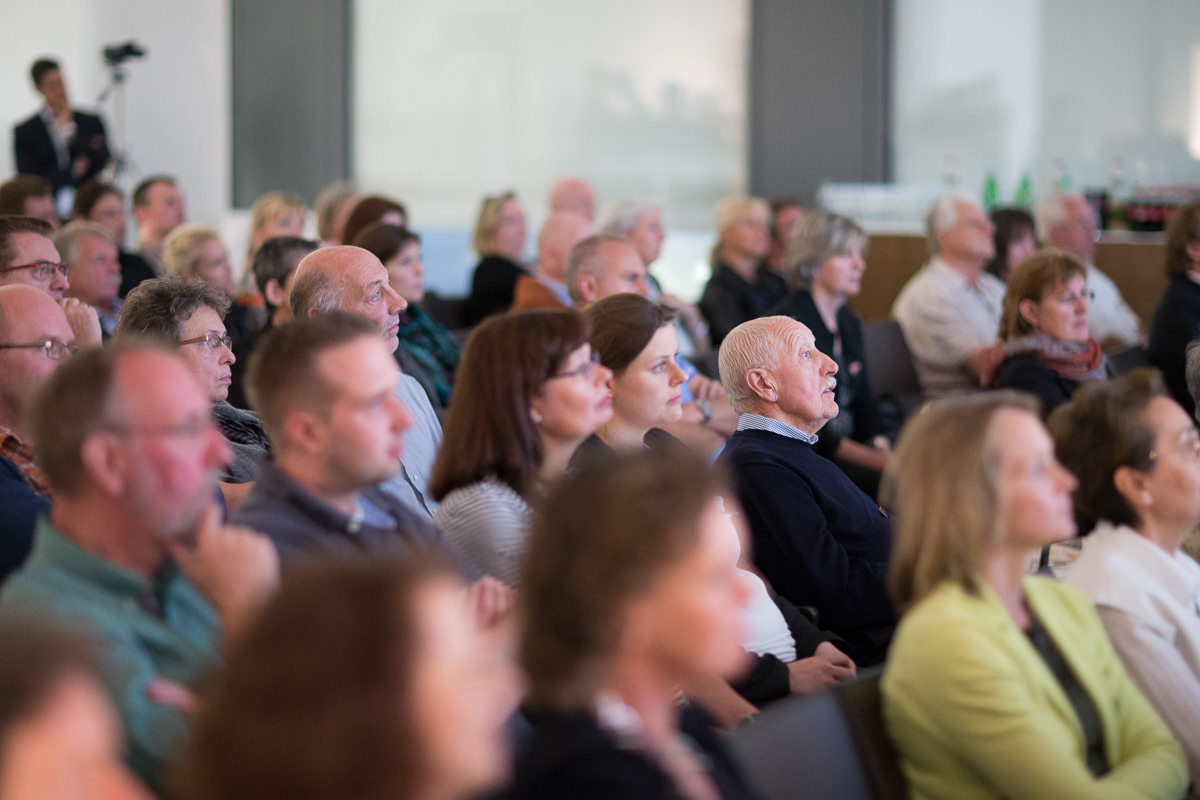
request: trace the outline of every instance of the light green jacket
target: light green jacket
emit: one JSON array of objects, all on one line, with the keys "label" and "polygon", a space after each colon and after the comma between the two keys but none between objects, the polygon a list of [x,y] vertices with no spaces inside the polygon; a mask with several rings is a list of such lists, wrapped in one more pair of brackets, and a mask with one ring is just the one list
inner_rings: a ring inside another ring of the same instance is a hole
[{"label": "light green jacket", "polygon": [[889,734],[896,745],[913,799],[1044,798],[1048,800],[1182,798],[1188,781],[1182,749],[1124,671],[1088,598],[1075,588],[1033,576],[1025,581],[1025,598],[1098,709],[1110,773],[1096,780],[1086,768],[1083,729],[1073,708],[1049,668],[985,583],[980,596],[972,596],[957,584],[945,582],[904,616],[896,633],[882,681],[884,719]]}]

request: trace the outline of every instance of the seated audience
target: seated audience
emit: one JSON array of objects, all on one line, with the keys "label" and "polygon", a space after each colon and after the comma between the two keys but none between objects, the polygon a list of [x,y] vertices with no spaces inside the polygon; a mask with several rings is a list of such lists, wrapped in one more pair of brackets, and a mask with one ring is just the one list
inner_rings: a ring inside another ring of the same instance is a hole
[{"label": "seated audience", "polygon": [[1007,282],[1012,269],[1037,250],[1034,219],[1029,212],[1021,208],[1006,207],[994,209],[988,214],[993,226],[994,255],[984,269],[1002,281]]},{"label": "seated audience", "polygon": [[[350,246],[337,246],[317,250],[304,257],[297,267],[289,297],[293,316],[298,319],[306,319],[317,314],[341,310],[365,316],[374,323],[389,352],[394,353],[398,345],[399,313],[406,308],[406,301],[390,287],[388,272],[378,258],[363,249]],[[436,505],[427,487],[442,438],[441,424],[422,386],[411,376],[399,375],[394,391],[414,420],[404,438],[404,449],[397,474],[379,487],[427,519],[431,518]]]},{"label": "seated audience", "polygon": [[122,191],[112,184],[95,179],[83,185],[76,194],[72,211],[72,219],[96,223],[107,228],[118,248],[118,258],[121,268],[121,283],[119,295],[123,299],[128,292],[143,280],[156,277],[153,267],[142,256],[124,249],[127,233]]},{"label": "seated audience", "polygon": [[994,344],[1003,306],[1004,282],[983,270],[994,254],[992,224],[977,203],[965,194],[947,194],[933,204],[926,219],[927,242],[931,258],[906,284],[894,302],[891,315],[899,324],[912,355],[918,379],[925,397],[936,397],[966,392],[978,388],[987,348]]},{"label": "seated audience", "polygon": [[123,739],[120,722],[97,677],[101,667],[89,640],[45,625],[42,620],[26,619],[0,623],[0,797],[10,800],[151,800],[148,792],[122,762]]},{"label": "seated audience", "polygon": [[469,325],[474,325],[487,316],[507,311],[512,304],[517,280],[528,272],[522,263],[526,238],[526,224],[524,214],[514,192],[507,192],[499,195],[484,197],[473,233],[473,248],[480,258],[472,274],[472,283],[465,313]]},{"label": "seated audience", "polygon": [[370,320],[358,315],[334,311],[284,325],[266,336],[251,358],[247,384],[252,405],[258,410],[270,438],[272,459],[261,464],[256,484],[232,518],[266,534],[275,545],[285,567],[305,557],[363,553],[372,554],[437,545],[440,538],[427,519],[376,486],[396,474],[412,417],[395,393],[397,370],[390,352]]},{"label": "seated audience", "polygon": [[354,184],[349,181],[337,181],[325,187],[317,197],[315,204],[316,223],[318,236],[323,246],[344,245],[344,228],[349,215],[360,197]]},{"label": "seated audience", "polygon": [[52,228],[57,229],[61,224],[55,209],[55,200],[51,183],[38,175],[19,174],[0,184],[0,215],[12,215],[33,217],[47,222]]},{"label": "seated audience", "polygon": [[177,782],[179,800],[220,800],[251,795],[258,800],[328,800],[332,798],[393,798],[407,800],[466,800],[504,780],[511,766],[504,727],[517,701],[517,675],[493,639],[478,632],[464,602],[462,578],[443,563],[420,558],[405,561],[322,565],[286,577],[278,595],[230,650],[226,669],[200,708],[189,753]]},{"label": "seated audience", "polygon": [[248,273],[252,270],[255,255],[264,243],[271,238],[282,236],[301,237],[308,209],[305,199],[291,192],[275,191],[260,196],[250,208],[250,235],[245,262],[245,268]]},{"label": "seated audience", "polygon": [[218,468],[230,458],[229,449],[211,421],[208,400],[185,364],[172,352],[147,345],[130,345],[88,350],[61,365],[44,383],[29,408],[32,413],[25,428],[37,444],[37,456],[54,498],[51,514],[39,520],[30,557],[0,590],[0,616],[28,615],[61,620],[93,635],[101,646],[102,680],[123,721],[129,745],[128,762],[156,793],[161,793],[164,770],[174,760],[185,737],[192,690],[217,663],[222,631],[232,636],[274,586],[278,565],[269,543],[252,532],[219,526],[213,502]]},{"label": "seated audience", "polygon": [[837,634],[847,642],[847,653],[862,667],[882,662],[893,628],[895,616],[884,585],[891,544],[891,523],[881,508],[836,466],[814,451],[818,431],[839,412],[836,396],[837,363],[817,349],[809,328],[787,317],[773,316],[744,323],[733,330],[720,349],[721,378],[734,410],[740,414],[737,432],[729,440],[721,458],[731,470],[753,542],[753,559],[774,590],[797,606],[814,606],[820,626]]},{"label": "seated audience", "polygon": [[573,246],[591,233],[591,225],[583,217],[571,212],[558,212],[550,216],[543,225],[538,238],[538,261],[533,275],[520,275],[514,289],[514,297],[510,310],[516,312],[544,309],[561,309],[570,307],[571,300],[565,283],[568,257]]},{"label": "seated audience", "polygon": [[370,195],[356,200],[348,215],[342,231],[344,244],[353,244],[367,227],[379,223],[395,225],[406,229],[408,225],[408,214],[404,205],[392,199],[377,195]]},{"label": "seated audience", "polygon": [[391,288],[406,301],[407,307],[399,312],[400,327],[397,332],[400,342],[395,354],[402,369],[420,381],[435,409],[444,410],[449,404],[457,368],[461,357],[459,346],[452,333],[419,305],[424,298],[424,269],[421,258],[421,243],[418,235],[402,227],[385,223],[378,223],[365,228],[353,243],[377,256],[387,269]]},{"label": "seated audience", "polygon": [[145,281],[128,296],[117,323],[116,334],[122,337],[150,336],[175,345],[179,356],[198,380],[212,406],[212,415],[232,454],[231,460],[221,466],[222,487],[228,507],[232,510],[238,506],[257,476],[260,462],[269,449],[266,432],[256,414],[232,407],[227,401],[234,358],[222,319],[229,306],[228,295],[200,282],[173,277]]},{"label": "seated audience", "polygon": [[1082,530],[1092,531],[1083,540],[1083,554],[1065,569],[1064,581],[1083,590],[1094,603],[1115,650],[1131,677],[1184,746],[1193,783],[1200,783],[1200,603],[1200,566],[1179,548],[1200,521],[1200,440],[1191,417],[1166,394],[1160,375],[1144,368],[1104,383],[1089,384],[1050,419],[1058,457],[1080,482],[1073,501]]},{"label": "seated audience", "polygon": [[715,734],[711,718],[698,707],[678,702],[678,687],[738,673],[745,657],[738,641],[748,590],[735,569],[736,548],[721,508],[717,481],[704,463],[692,455],[638,452],[613,455],[612,461],[569,473],[548,499],[534,524],[519,605],[522,627],[520,655],[530,683],[527,703],[535,731],[518,753],[512,800],[539,798],[750,798],[756,796]]},{"label": "seated audience", "polygon": [[1029,551],[1075,535],[1070,495],[1077,481],[1055,460],[1053,446],[1031,398],[1016,393],[995,393],[940,401],[914,417],[901,435],[890,467],[898,526],[890,583],[902,616],[881,682],[884,724],[898,752],[911,797],[934,798],[1180,798],[1187,784],[1186,766],[1178,743],[1124,671],[1088,598],[1076,589],[1046,578],[1026,576]]},{"label": "seated audience", "polygon": [[572,303],[578,307],[615,294],[631,293],[650,298],[649,277],[646,268],[633,244],[621,236],[610,234],[595,234],[580,241],[571,249],[567,262],[564,280]]},{"label": "seated audience", "polygon": [[770,200],[771,220],[770,228],[771,242],[770,249],[764,261],[767,266],[767,280],[775,279],[774,287],[781,297],[787,293],[787,250],[796,226],[803,218],[806,212],[803,202],[799,198],[789,196],[776,198]]},{"label": "seated audience", "polygon": [[711,252],[711,274],[698,305],[708,324],[713,345],[717,346],[733,328],[745,321],[762,316],[782,295],[785,289],[778,277],[771,274],[763,261],[770,249],[769,208],[764,200],[756,198],[727,198],[718,207],[716,221],[718,239]]},{"label": "seated audience", "polygon": [[75,221],[56,232],[52,240],[55,248],[67,266],[68,285],[65,296],[74,298],[96,311],[103,338],[111,338],[122,303],[119,293],[121,276],[116,246],[108,229],[96,223]]},{"label": "seated audience", "polygon": [[32,287],[21,285],[0,286],[0,583],[24,562],[30,551],[37,519],[49,512],[51,497],[47,480],[37,464],[29,432],[22,428],[21,412],[41,385],[75,350],[74,336],[62,310],[47,294]]},{"label": "seated audience", "polygon": [[1156,310],[1150,330],[1147,351],[1151,362],[1160,369],[1172,397],[1192,415],[1196,407],[1185,380],[1185,356],[1188,344],[1200,335],[1200,200],[1180,206],[1173,212],[1167,227],[1166,266],[1168,285]]},{"label": "seated audience", "polygon": [[651,299],[664,302],[677,311],[676,326],[682,355],[691,358],[710,352],[711,346],[709,341],[707,324],[696,305],[684,301],[675,295],[664,293],[660,284],[649,271],[650,267],[659,257],[665,237],[661,207],[650,202],[623,201],[614,208],[600,230],[601,234],[622,237],[634,246],[646,270],[646,281]]},{"label": "seated audience", "polygon": [[1039,237],[1046,246],[1059,249],[1080,260],[1086,267],[1087,288],[1095,295],[1089,309],[1089,332],[1105,349],[1136,346],[1140,340],[1140,322],[1135,312],[1126,304],[1114,282],[1094,264],[1095,247],[1099,237],[1095,214],[1085,198],[1077,194],[1051,194],[1038,203],[1035,212]]},{"label": "seated audience", "polygon": [[465,347],[456,391],[430,488],[439,505],[433,519],[449,539],[485,572],[512,586],[518,585],[529,532],[532,505],[565,470],[576,448],[613,414],[607,385],[612,373],[595,362],[583,317],[574,311],[541,311],[515,314],[487,320],[472,333]]},{"label": "seated audience", "polygon": [[133,213],[138,225],[138,253],[151,264],[158,276],[164,275],[163,250],[166,236],[185,221],[185,208],[183,196],[174,178],[167,175],[152,175],[138,184],[132,196]]},{"label": "seated audience", "polygon": [[42,220],[21,216],[0,216],[0,285],[27,285],[47,293],[62,309],[74,334],[77,346],[84,347],[99,345],[103,338],[97,311],[76,298],[66,297],[65,292],[69,288],[67,264],[60,262],[60,256],[50,237],[54,230]]},{"label": "seated audience", "polygon": [[289,297],[294,275],[300,260],[319,246],[315,241],[293,236],[280,236],[267,239],[255,254],[251,269],[257,290],[263,299],[266,314],[263,326],[233,345],[235,360],[231,367],[231,380],[228,402],[236,408],[249,408],[244,387],[245,370],[250,355],[256,346],[258,339],[268,331],[292,320]]},{"label": "seated audience", "polygon": [[576,177],[570,177],[561,179],[555,183],[551,189],[549,199],[549,211],[551,216],[560,213],[569,213],[577,215],[590,225],[594,223],[596,214],[596,201],[594,189],[586,180]]},{"label": "seated audience", "polygon": [[[197,279],[228,294],[232,300],[239,295],[228,253],[216,230],[205,226],[194,224],[183,224],[174,229],[166,238],[162,258],[166,274],[188,279]],[[240,349],[241,343],[253,336],[254,330],[249,306],[234,301],[223,321],[234,346]]]},{"label": "seated audience", "polygon": [[1099,343],[1088,334],[1091,293],[1085,284],[1086,270],[1075,258],[1059,251],[1043,250],[1021,262],[1009,276],[999,331],[1000,347],[1004,359],[995,370],[991,386],[1029,392],[1040,399],[1043,418],[1068,400],[1084,381],[1103,380],[1106,376],[1106,360]]},{"label": "seated audience", "polygon": [[830,355],[838,365],[837,401],[839,413],[823,427],[818,452],[838,462],[864,491],[873,496],[877,495],[880,474],[887,464],[890,446],[883,430],[879,408],[868,377],[861,320],[846,304],[849,299],[858,295],[866,265],[863,255],[869,240],[864,230],[848,217],[814,209],[794,224],[788,259],[790,292],[770,310],[772,314],[789,316],[810,328],[818,351]]}]

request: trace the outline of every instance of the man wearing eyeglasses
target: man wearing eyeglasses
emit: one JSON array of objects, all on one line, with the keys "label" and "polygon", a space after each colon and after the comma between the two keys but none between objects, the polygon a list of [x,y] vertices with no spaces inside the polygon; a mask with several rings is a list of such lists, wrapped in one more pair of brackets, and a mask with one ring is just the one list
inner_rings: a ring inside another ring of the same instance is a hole
[{"label": "man wearing eyeglasses", "polygon": [[95,310],[77,298],[64,297],[69,286],[67,265],[62,263],[58,252],[49,237],[54,229],[42,220],[29,217],[8,215],[0,217],[0,285],[23,284],[42,290],[59,303],[74,333],[76,343],[81,347],[100,345],[102,336],[100,323]]},{"label": "man wearing eyeglasses", "polygon": [[29,552],[37,517],[49,510],[50,492],[43,473],[36,465],[30,440],[20,428],[19,411],[37,389],[74,350],[74,338],[63,311],[47,294],[27,285],[0,286],[0,582],[23,563]]},{"label": "man wearing eyeglasses", "polygon": [[38,459],[54,497],[51,512],[38,520],[29,559],[0,589],[0,617],[29,615],[56,618],[84,629],[101,649],[102,680],[125,725],[130,766],[162,797],[163,776],[185,741],[193,687],[218,664],[220,640],[233,636],[275,588],[279,565],[271,542],[251,531],[221,526],[213,501],[218,467],[229,459],[229,449],[210,418],[210,404],[193,375],[173,351],[143,344],[119,344],[87,350],[61,364],[35,395],[23,422],[38,445]]}]

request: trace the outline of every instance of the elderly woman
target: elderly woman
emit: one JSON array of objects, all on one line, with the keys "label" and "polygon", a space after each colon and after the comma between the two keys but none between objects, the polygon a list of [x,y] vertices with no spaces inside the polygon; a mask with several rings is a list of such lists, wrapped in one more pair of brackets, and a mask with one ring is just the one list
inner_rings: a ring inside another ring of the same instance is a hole
[{"label": "elderly woman", "polygon": [[1083,590],[1093,601],[1112,642],[1126,669],[1184,746],[1193,782],[1200,782],[1200,603],[1200,566],[1180,550],[1183,541],[1200,522],[1200,438],[1189,415],[1168,396],[1158,373],[1144,368],[1112,380],[1086,385],[1052,416],[1050,424],[1059,458],[1079,479],[1074,506],[1084,529],[1093,529],[1085,539],[1082,555],[1066,569],[1065,581]]},{"label": "elderly woman", "polygon": [[699,305],[709,325],[713,343],[716,347],[732,329],[743,322],[763,315],[770,306],[782,296],[786,288],[781,280],[766,267],[764,261],[772,243],[769,230],[770,211],[766,202],[758,198],[727,198],[718,207],[716,222],[718,238],[711,255],[712,276],[706,284]]},{"label": "elderly woman", "polygon": [[840,412],[822,428],[819,452],[844,464],[853,479],[873,497],[878,491],[879,473],[886,467],[890,445],[884,435],[878,406],[866,370],[861,319],[847,306],[847,300],[858,295],[866,265],[863,255],[869,240],[864,230],[850,218],[822,210],[812,210],[795,223],[788,253],[788,278],[791,291],[769,313],[789,316],[806,325],[812,332],[817,350],[832,357],[839,367],[836,397]]},{"label": "elderly woman", "polygon": [[733,675],[745,657],[738,643],[747,588],[736,572],[736,546],[718,500],[721,489],[704,462],[686,453],[665,454],[638,450],[571,472],[549,497],[535,523],[518,607],[522,625],[520,657],[529,679],[528,703],[535,731],[520,753],[511,797],[516,800],[618,797],[632,800],[667,798],[750,798],[753,794],[712,729],[711,719],[698,708],[678,703],[677,688],[714,675]]},{"label": "elderly woman", "polygon": [[301,570],[285,580],[278,595],[232,644],[226,664],[211,693],[202,704],[174,795],[184,800],[218,800],[249,796],[260,800],[327,800],[331,798],[387,798],[391,800],[463,800],[495,787],[510,770],[505,728],[517,698],[515,669],[476,627],[465,599],[463,579],[443,563],[420,557],[404,562],[332,563]]},{"label": "elderly woman", "polygon": [[1075,588],[1024,573],[1030,551],[1075,535],[1071,496],[1077,481],[1056,461],[1052,442],[1028,397],[1017,393],[991,393],[938,401],[911,420],[902,434],[888,474],[894,482],[897,534],[890,583],[902,616],[882,679],[884,724],[899,754],[911,797],[954,800],[981,798],[1180,798],[1187,784],[1186,766],[1179,745],[1124,670],[1089,599]]},{"label": "elderly woman", "polygon": [[468,338],[458,376],[456,399],[450,411],[429,489],[439,504],[433,519],[452,543],[485,572],[512,586],[518,585],[530,526],[531,504],[564,472],[575,449],[613,414],[607,386],[611,373],[594,359],[584,319],[575,311],[532,311],[493,318],[480,325]]},{"label": "elderly woman", "polygon": [[390,287],[405,299],[408,308],[399,311],[399,321],[397,358],[406,374],[421,373],[415,376],[423,383],[435,408],[443,409],[449,405],[454,378],[460,359],[460,349],[452,334],[420,305],[424,297],[424,268],[421,261],[421,243],[418,235],[402,227],[386,223],[378,223],[365,228],[352,243],[373,253],[387,267]]},{"label": "elderly woman", "polygon": [[1086,285],[1086,269],[1078,260],[1060,251],[1042,250],[1018,265],[1010,275],[1004,301],[998,338],[1001,342],[994,351],[1004,355],[991,381],[991,387],[1015,389],[1030,393],[1041,399],[1043,417],[1069,399],[1082,382],[1106,378],[1106,360],[1100,344],[1088,334],[1088,306],[1091,294]]},{"label": "elderly woman", "polygon": [[985,267],[986,271],[1003,281],[1007,282],[1013,268],[1035,252],[1036,248],[1034,217],[1027,211],[1020,208],[996,208],[990,212],[989,216],[993,225],[994,255]]},{"label": "elderly woman", "polygon": [[513,191],[498,195],[485,197],[480,210],[473,233],[473,246],[480,259],[473,272],[471,289],[465,313],[469,324],[473,325],[489,315],[506,312],[512,304],[517,280],[528,272],[521,263],[526,241],[526,225],[524,213]]},{"label": "elderly woman", "polygon": [[193,372],[212,403],[214,417],[234,454],[233,460],[226,466],[221,477],[223,490],[231,509],[239,502],[257,476],[259,460],[270,448],[264,427],[254,413],[232,407],[227,401],[231,378],[231,367],[235,358],[222,318],[229,309],[230,301],[226,294],[202,282],[173,276],[167,278],[146,280],[129,294],[118,318],[115,337],[154,336],[176,344],[180,356]]},{"label": "elderly woman", "polygon": [[1172,214],[1167,227],[1166,266],[1168,285],[1153,318],[1147,349],[1151,362],[1161,370],[1172,397],[1191,414],[1195,413],[1196,405],[1187,388],[1185,377],[1186,349],[1189,343],[1200,335],[1200,200],[1180,206]]}]

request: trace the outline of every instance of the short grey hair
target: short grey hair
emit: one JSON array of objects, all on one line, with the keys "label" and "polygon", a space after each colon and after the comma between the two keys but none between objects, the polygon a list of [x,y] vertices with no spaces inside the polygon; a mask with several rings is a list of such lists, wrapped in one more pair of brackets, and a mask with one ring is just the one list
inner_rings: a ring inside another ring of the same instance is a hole
[{"label": "short grey hair", "polygon": [[566,285],[571,299],[576,305],[584,301],[579,291],[579,280],[582,275],[598,276],[602,271],[602,258],[603,248],[606,243],[613,243],[631,246],[627,239],[620,235],[608,234],[594,234],[581,240],[572,247],[568,257],[565,276]]},{"label": "short grey hair", "polygon": [[851,218],[821,209],[808,211],[798,222],[787,246],[786,261],[786,275],[789,288],[793,290],[810,290],[815,277],[827,260],[836,256],[849,254],[855,248],[864,249],[870,240],[864,229]]},{"label": "short grey hair", "polygon": [[1200,339],[1195,339],[1187,345],[1186,356],[1185,380],[1188,392],[1195,403],[1197,419],[1200,420]]},{"label": "short grey hair", "polygon": [[1035,221],[1038,237],[1043,241],[1048,241],[1050,231],[1060,226],[1069,220],[1070,215],[1067,207],[1068,200],[1078,200],[1086,202],[1082,195],[1075,193],[1068,193],[1056,192],[1045,197],[1037,203],[1034,212]]},{"label": "short grey hair", "polygon": [[65,262],[72,265],[76,264],[78,257],[78,240],[85,236],[91,236],[115,245],[113,237],[110,231],[101,225],[89,221],[77,220],[71,222],[53,234],[52,241],[56,249]]},{"label": "short grey hair", "polygon": [[638,219],[647,214],[652,213],[662,216],[662,206],[649,201],[627,200],[618,203],[612,210],[599,229],[600,234],[625,237],[636,227]]},{"label": "short grey hair", "polygon": [[792,337],[784,332],[797,324],[791,317],[777,315],[757,318],[740,324],[727,335],[720,346],[718,360],[720,378],[732,408],[738,414],[753,412],[760,400],[745,381],[745,375],[752,369],[759,368],[774,371],[780,367],[782,353],[791,343]]},{"label": "short grey hair", "polygon": [[940,244],[937,237],[938,233],[951,229],[957,224],[959,215],[959,203],[965,203],[974,206],[978,205],[977,201],[971,196],[962,191],[954,191],[939,197],[932,205],[926,216],[926,227],[927,245],[930,255],[937,255],[940,251]]},{"label": "short grey hair", "polygon": [[319,269],[311,269],[303,272],[295,280],[289,294],[289,304],[295,319],[306,319],[312,310],[324,313],[341,310],[345,287],[345,281],[335,281],[326,271]]}]

